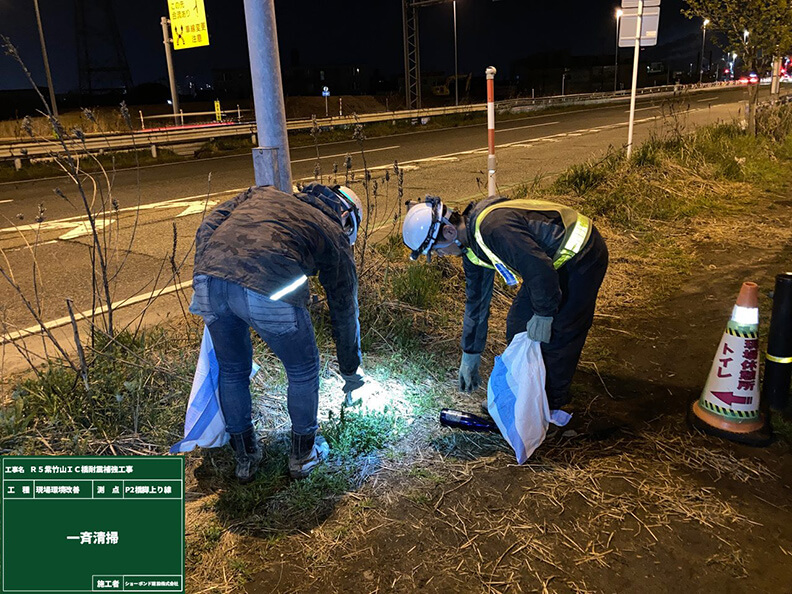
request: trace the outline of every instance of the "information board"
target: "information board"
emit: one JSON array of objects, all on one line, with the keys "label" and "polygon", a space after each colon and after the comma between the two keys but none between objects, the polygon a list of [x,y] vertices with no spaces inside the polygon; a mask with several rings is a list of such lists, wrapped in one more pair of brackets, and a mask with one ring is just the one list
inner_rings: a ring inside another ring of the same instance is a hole
[{"label": "information board", "polygon": [[184,592],[184,457],[133,456],[127,457],[90,457],[50,456],[46,457],[3,457],[0,467],[0,501],[2,520],[0,535],[0,593],[69,592],[73,594],[99,592]]},{"label": "information board", "polygon": [[173,48],[177,50],[209,45],[209,39],[204,4],[204,0],[168,0],[168,4],[171,28]]}]

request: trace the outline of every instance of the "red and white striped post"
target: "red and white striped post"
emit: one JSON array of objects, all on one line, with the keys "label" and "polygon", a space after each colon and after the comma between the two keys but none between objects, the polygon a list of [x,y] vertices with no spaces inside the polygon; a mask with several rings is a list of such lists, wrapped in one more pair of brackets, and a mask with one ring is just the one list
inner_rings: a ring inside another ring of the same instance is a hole
[{"label": "red and white striped post", "polygon": [[488,131],[488,196],[493,196],[497,195],[496,180],[495,137],[495,113],[494,90],[494,78],[496,73],[496,69],[493,65],[486,69],[487,93]]}]

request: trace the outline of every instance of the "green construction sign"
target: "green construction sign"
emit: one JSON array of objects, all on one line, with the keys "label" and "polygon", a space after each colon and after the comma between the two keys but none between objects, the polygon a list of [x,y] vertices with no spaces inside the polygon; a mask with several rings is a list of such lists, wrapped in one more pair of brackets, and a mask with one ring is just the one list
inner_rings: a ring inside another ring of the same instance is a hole
[{"label": "green construction sign", "polygon": [[184,593],[184,457],[133,456],[125,457],[90,457],[50,456],[46,457],[2,457],[0,480],[1,532],[0,593],[34,593],[159,592]]}]

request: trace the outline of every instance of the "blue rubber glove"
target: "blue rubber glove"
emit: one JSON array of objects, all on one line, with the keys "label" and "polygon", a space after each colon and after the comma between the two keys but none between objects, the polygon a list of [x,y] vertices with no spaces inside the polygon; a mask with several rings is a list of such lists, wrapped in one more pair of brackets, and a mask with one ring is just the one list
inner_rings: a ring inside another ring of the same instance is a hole
[{"label": "blue rubber glove", "polygon": [[553,320],[553,316],[542,316],[534,314],[532,318],[527,323],[526,328],[527,336],[532,340],[540,342],[549,343],[551,336],[551,328]]},{"label": "blue rubber glove", "polygon": [[458,376],[458,386],[460,391],[465,392],[471,392],[478,388],[481,383],[479,373],[481,354],[463,353]]}]

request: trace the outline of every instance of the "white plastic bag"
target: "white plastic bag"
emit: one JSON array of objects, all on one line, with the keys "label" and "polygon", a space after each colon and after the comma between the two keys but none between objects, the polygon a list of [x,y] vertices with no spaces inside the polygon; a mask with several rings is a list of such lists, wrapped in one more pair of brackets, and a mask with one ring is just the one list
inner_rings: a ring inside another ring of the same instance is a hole
[{"label": "white plastic bag", "polygon": [[525,331],[515,336],[502,355],[495,358],[495,363],[488,382],[488,410],[504,437],[514,450],[518,463],[523,464],[544,440],[550,422],[563,427],[571,416],[563,411],[549,411],[545,388],[545,369],[539,342],[529,339]]},{"label": "white plastic bag", "polygon": [[[225,427],[225,422],[219,400],[219,366],[210,334],[205,325],[199,356],[185,418],[184,438],[170,448],[170,453],[178,453],[191,451],[196,447],[210,448],[224,446],[230,439]],[[253,362],[251,378],[257,373],[259,366]]]}]

